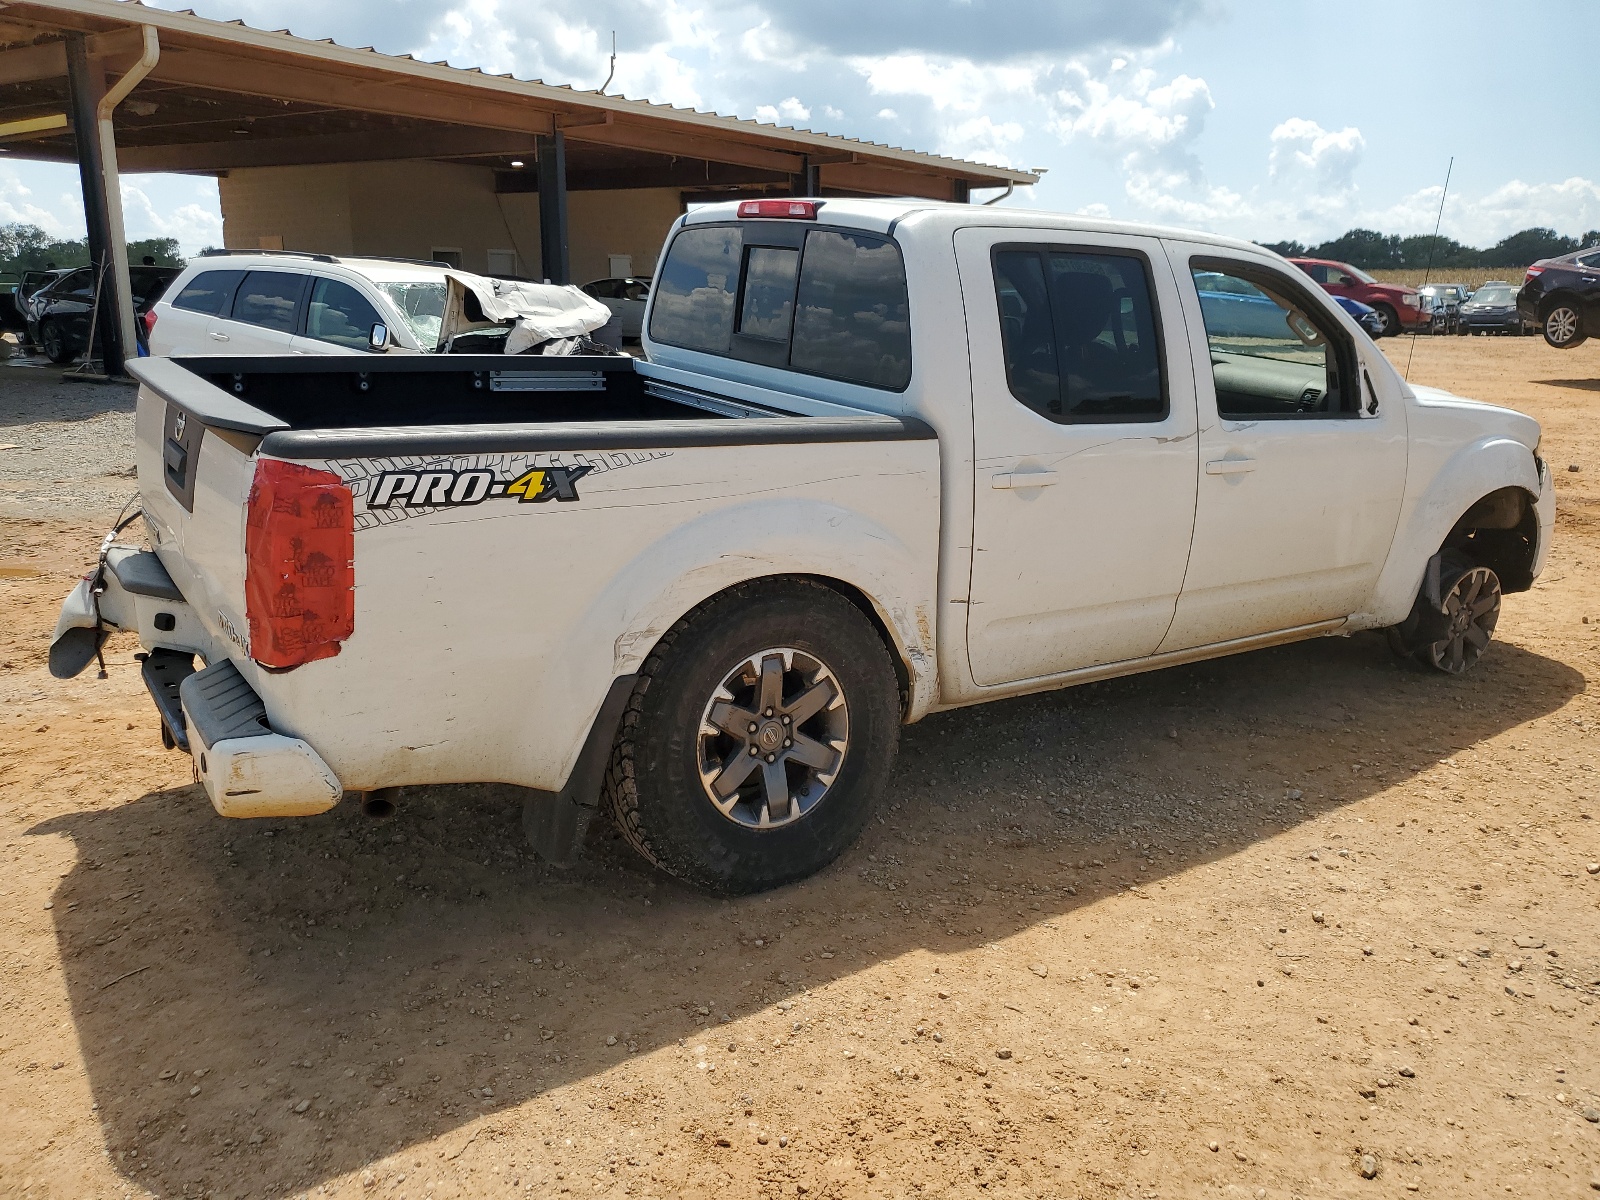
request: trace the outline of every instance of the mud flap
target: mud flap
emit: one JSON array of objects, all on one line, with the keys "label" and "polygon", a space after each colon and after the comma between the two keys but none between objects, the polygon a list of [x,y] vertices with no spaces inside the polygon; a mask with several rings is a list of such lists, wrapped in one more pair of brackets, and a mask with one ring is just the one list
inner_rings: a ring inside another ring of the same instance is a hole
[{"label": "mud flap", "polygon": [[578,858],[590,823],[597,811],[601,784],[626,705],[637,679],[636,673],[614,678],[565,786],[559,793],[530,789],[523,808],[523,829],[530,846],[541,859],[555,866],[568,866]]}]

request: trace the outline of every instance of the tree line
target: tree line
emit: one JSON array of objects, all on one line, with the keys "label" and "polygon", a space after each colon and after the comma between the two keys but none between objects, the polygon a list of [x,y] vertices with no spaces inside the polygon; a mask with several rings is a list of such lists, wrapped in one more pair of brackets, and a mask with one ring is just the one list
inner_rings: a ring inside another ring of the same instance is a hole
[{"label": "tree line", "polygon": [[[64,268],[89,265],[90,257],[86,239],[54,239],[37,226],[23,223],[0,224],[0,272],[19,273],[53,267]],[[127,249],[130,264],[138,265],[148,256],[160,265],[181,267],[186,264],[175,238],[151,238],[128,242]]]},{"label": "tree line", "polygon": [[1590,246],[1600,245],[1600,230],[1587,231],[1580,239],[1568,238],[1547,227],[1532,227],[1512,234],[1487,249],[1478,249],[1444,236],[1422,235],[1403,237],[1365,229],[1353,229],[1332,240],[1311,247],[1296,241],[1257,243],[1286,257],[1308,257],[1336,260],[1367,270],[1442,268],[1523,268],[1540,259],[1556,257]]}]

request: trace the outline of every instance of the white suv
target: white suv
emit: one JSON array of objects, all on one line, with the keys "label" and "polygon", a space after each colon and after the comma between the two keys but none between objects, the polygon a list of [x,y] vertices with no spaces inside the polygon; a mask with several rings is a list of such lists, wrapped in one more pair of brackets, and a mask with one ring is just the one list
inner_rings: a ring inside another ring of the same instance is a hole
[{"label": "white suv", "polygon": [[152,356],[331,354],[366,352],[374,348],[371,339],[375,324],[387,329],[387,349],[402,352],[433,352],[437,346],[448,290],[445,264],[287,252],[226,252],[199,257],[188,266],[145,317]]}]

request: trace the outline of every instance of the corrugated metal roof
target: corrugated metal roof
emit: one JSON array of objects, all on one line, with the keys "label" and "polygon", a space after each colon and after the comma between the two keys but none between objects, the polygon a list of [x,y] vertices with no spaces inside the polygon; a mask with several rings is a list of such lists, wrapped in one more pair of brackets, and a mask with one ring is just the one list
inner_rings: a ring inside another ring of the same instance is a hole
[{"label": "corrugated metal roof", "polygon": [[995,180],[994,186],[1035,183],[1038,177],[1031,172],[918,151],[891,145],[669,104],[616,95],[454,65],[445,60],[429,62],[407,54],[392,55],[370,47],[348,47],[329,39],[303,38],[286,29],[264,31],[239,20],[221,21],[201,16],[193,11],[152,8],[137,0],[24,0],[0,7],[22,13],[50,11],[114,23],[153,25],[160,31],[230,43],[272,53],[307,56],[364,69],[395,71],[445,84],[512,94],[567,108],[597,110],[671,122],[680,126],[730,133],[794,151],[810,147],[852,153],[891,166],[897,163],[957,176]]}]

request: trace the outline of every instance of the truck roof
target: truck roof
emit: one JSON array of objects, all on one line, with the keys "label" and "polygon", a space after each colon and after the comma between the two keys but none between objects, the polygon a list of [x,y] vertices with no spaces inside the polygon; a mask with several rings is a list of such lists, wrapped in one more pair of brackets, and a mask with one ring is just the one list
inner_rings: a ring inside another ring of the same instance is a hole
[{"label": "truck roof", "polygon": [[[818,220],[884,234],[914,225],[918,229],[949,230],[972,227],[1062,230],[1172,238],[1261,253],[1263,247],[1247,241],[1189,229],[1136,222],[1127,222],[1035,209],[1013,208],[913,199],[827,198],[818,200]],[[738,220],[739,201],[712,203],[693,209],[683,219],[685,225]]]}]

